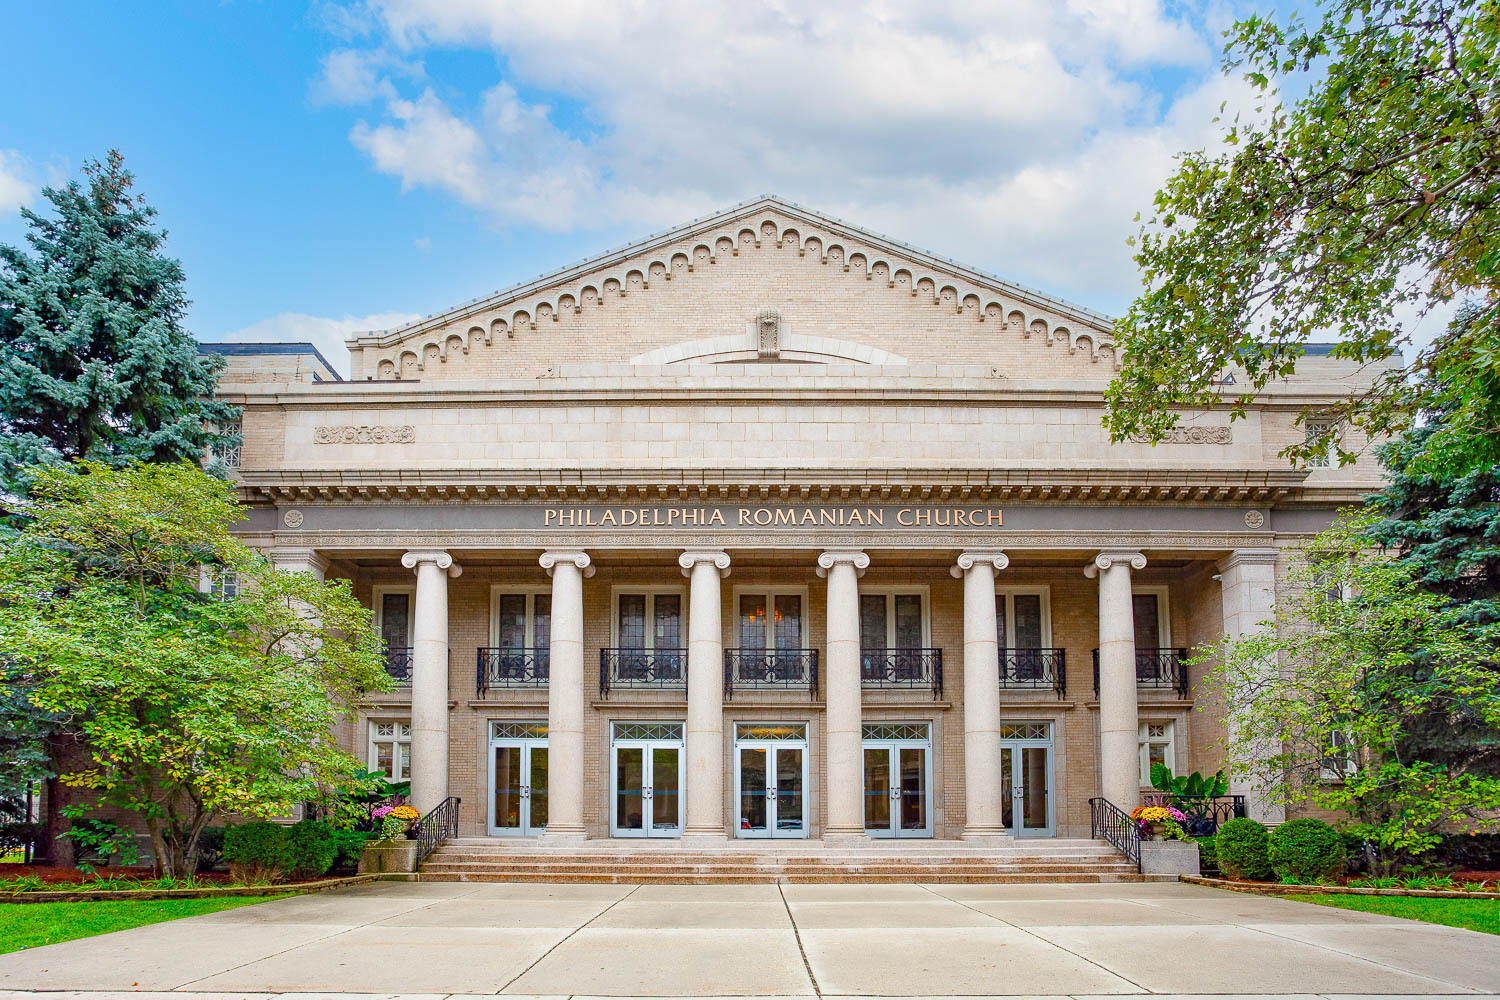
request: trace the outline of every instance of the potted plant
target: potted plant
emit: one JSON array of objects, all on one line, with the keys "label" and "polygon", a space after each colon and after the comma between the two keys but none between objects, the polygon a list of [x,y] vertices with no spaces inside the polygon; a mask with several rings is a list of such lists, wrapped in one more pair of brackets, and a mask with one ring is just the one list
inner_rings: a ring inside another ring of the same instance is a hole
[{"label": "potted plant", "polygon": [[373,809],[372,818],[378,824],[377,838],[365,845],[358,868],[360,873],[410,873],[416,870],[419,841],[408,838],[412,828],[421,815],[417,809],[407,805],[384,805]]},{"label": "potted plant", "polygon": [[1144,841],[1162,842],[1168,839],[1183,839],[1186,835],[1181,826],[1186,820],[1186,815],[1174,807],[1160,806],[1142,806],[1135,809],[1131,815],[1132,820],[1136,823],[1140,839]]}]

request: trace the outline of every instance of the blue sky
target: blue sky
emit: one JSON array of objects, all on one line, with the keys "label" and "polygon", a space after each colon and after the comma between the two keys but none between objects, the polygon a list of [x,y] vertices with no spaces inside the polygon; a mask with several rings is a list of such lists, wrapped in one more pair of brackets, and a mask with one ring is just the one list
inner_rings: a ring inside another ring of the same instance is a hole
[{"label": "blue sky", "polygon": [[185,262],[193,304],[189,325],[201,338],[313,339],[332,351],[347,333],[433,312],[767,191],[1108,313],[1121,311],[1136,285],[1124,240],[1178,151],[1216,141],[1210,119],[1240,88],[1217,73],[1217,37],[1232,13],[1225,6],[1126,0],[904,5],[778,2],[767,6],[627,0],[605,5],[555,0],[388,0],[309,4],[271,1],[5,3],[8,91],[0,117],[0,242],[21,241],[20,203],[38,207],[37,188],[76,175],[83,161],[118,146],[170,233],[169,250]]}]

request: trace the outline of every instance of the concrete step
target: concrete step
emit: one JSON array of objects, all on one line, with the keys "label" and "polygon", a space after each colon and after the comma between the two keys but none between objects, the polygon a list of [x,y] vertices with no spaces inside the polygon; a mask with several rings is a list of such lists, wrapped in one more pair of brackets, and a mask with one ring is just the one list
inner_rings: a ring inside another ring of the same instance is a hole
[{"label": "concrete step", "polygon": [[807,884],[828,883],[909,884],[916,881],[940,884],[983,883],[1087,883],[1173,881],[1170,876],[1144,876],[1136,874],[1132,865],[1128,873],[996,873],[974,874],[935,873],[915,879],[908,875],[871,874],[843,871],[831,874],[743,873],[628,873],[593,870],[578,871],[565,869],[539,873],[429,872],[425,866],[417,878],[423,881],[514,883],[685,884],[705,885],[722,884]]},{"label": "concrete step", "polygon": [[707,874],[755,874],[797,876],[833,876],[847,873],[874,874],[914,878],[950,874],[977,875],[998,874],[1066,875],[1070,874],[1135,873],[1135,866],[1127,863],[1084,866],[1049,865],[1017,866],[965,865],[960,864],[925,866],[903,865],[853,865],[785,867],[744,865],[703,865],[645,864],[610,866],[479,864],[448,864],[430,861],[421,869],[425,873],[525,874],[544,874],[561,870],[613,874],[694,873]]}]

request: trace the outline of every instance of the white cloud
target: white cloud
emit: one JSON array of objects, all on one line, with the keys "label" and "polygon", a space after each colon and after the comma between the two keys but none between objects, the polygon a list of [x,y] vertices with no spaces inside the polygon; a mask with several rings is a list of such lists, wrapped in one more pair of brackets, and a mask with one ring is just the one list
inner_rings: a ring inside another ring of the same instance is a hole
[{"label": "white cloud", "polygon": [[18,151],[13,149],[0,149],[0,217],[17,213],[21,207],[30,205],[38,193],[38,188],[33,179],[34,172],[30,161]]},{"label": "white cloud", "polygon": [[[1181,147],[1206,143],[1217,103],[1233,89],[1218,74],[1204,12],[1164,0],[1017,0],[1000,5],[969,0],[919,4],[784,0],[771,4],[679,3],[602,5],[574,0],[365,0],[366,48],[330,55],[323,79],[351,102],[378,102],[350,131],[351,142],[406,189],[442,190],[501,225],[521,223],[562,230],[638,225],[646,232],[768,190],[1107,310],[1120,308],[1133,292],[1134,268],[1124,241]],[[435,50],[480,50],[495,57],[497,69],[480,94],[426,75],[417,86],[380,66],[408,66]],[[1189,83],[1169,109],[1150,82],[1158,71]]]},{"label": "white cloud", "polygon": [[420,315],[411,313],[385,313],[337,318],[321,317],[298,313],[283,313],[257,322],[240,330],[225,333],[213,339],[226,342],[293,343],[309,342],[315,345],[333,367],[346,377],[350,373],[349,354],[344,340],[357,333],[386,330],[419,319]]}]

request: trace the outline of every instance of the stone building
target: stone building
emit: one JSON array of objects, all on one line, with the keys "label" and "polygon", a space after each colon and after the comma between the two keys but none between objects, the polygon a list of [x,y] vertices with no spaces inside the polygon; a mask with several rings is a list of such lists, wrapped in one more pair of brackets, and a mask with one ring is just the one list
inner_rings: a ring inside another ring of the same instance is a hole
[{"label": "stone building", "polygon": [[[1107,317],[768,196],[400,328],[350,339],[352,378],[338,381],[307,344],[232,355],[221,394],[244,411],[238,479],[254,511],[244,536],[283,566],[348,579],[373,609],[399,689],[369,697],[342,738],[374,767],[410,779],[420,809],[457,796],[465,836],[788,838],[1089,836],[1091,797],[1135,806],[1154,760],[1181,772],[1219,767],[1223,714],[1184,660],[1193,646],[1253,627],[1271,613],[1292,549],[1378,482],[1374,463],[1295,470],[1277,452],[1302,436],[1301,409],[1346,395],[1359,372],[1315,350],[1231,425],[1226,412],[1191,413],[1163,444],[1110,443],[1101,423],[1104,391],[1118,363]],[[1251,812],[1276,817],[1251,794]]]}]

